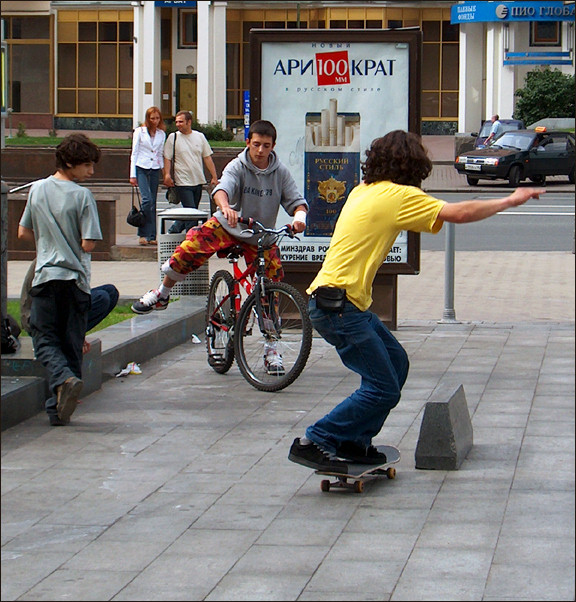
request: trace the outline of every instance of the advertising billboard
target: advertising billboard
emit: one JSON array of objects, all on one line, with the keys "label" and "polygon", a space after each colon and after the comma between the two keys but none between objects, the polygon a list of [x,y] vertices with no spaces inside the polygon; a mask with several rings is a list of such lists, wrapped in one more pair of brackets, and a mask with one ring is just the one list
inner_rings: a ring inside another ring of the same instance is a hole
[{"label": "advertising billboard", "polygon": [[[341,209],[350,191],[362,181],[361,165],[366,151],[374,139],[398,128],[420,134],[420,70],[421,32],[414,30],[367,31],[351,30],[266,30],[251,30],[251,120],[268,119],[275,125],[278,135],[275,151],[291,173],[310,206],[306,230],[297,241],[284,240],[282,244],[282,262],[317,263],[323,260]],[[396,273],[416,273],[419,268],[419,234],[402,232],[382,267]],[[278,223],[291,221],[282,210]]]}]

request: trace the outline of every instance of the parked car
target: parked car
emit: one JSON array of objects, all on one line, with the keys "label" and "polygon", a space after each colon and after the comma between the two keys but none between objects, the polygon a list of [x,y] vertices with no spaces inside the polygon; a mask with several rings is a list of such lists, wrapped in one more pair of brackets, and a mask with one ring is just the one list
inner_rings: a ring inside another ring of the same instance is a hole
[{"label": "parked car", "polygon": [[[484,120],[479,133],[474,132],[470,135],[477,137],[474,143],[475,148],[484,148],[486,139],[489,136],[492,125],[492,120]],[[522,120],[508,119],[501,119],[499,120],[502,125],[502,129],[498,137],[504,134],[505,132],[515,130],[525,129],[525,125]]]},{"label": "parked car", "polygon": [[546,127],[534,130],[521,130],[505,132],[491,147],[466,152],[456,158],[454,165],[458,172],[466,175],[468,184],[475,187],[480,179],[488,179],[492,180],[507,179],[510,187],[517,187],[520,182],[528,178],[537,185],[544,184],[548,175],[567,175],[570,182],[574,184],[575,168],[575,138],[573,133],[557,131],[546,131]]}]

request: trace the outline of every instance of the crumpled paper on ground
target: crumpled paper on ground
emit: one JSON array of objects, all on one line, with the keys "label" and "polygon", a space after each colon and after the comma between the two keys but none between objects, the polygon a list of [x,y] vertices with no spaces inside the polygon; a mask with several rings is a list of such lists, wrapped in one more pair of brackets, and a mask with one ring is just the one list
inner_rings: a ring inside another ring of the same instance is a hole
[{"label": "crumpled paper on ground", "polygon": [[128,363],[126,367],[119,372],[116,376],[117,377],[121,377],[126,376],[130,374],[142,374],[139,364],[138,364],[134,362],[130,362],[132,363]]}]

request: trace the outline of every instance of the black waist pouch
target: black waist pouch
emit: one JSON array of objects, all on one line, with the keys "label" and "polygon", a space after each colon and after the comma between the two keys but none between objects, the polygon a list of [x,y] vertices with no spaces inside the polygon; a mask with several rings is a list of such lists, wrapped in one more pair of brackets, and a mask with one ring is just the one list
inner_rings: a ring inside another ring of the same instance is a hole
[{"label": "black waist pouch", "polygon": [[316,301],[317,308],[326,311],[343,311],[347,299],[346,294],[346,290],[340,288],[320,286],[313,292],[312,296]]}]

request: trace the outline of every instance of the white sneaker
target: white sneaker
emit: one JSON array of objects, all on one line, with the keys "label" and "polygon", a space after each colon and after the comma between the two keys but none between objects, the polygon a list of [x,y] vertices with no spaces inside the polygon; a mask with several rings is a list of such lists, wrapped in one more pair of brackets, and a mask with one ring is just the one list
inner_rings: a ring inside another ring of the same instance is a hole
[{"label": "white sneaker", "polygon": [[264,357],[264,364],[267,374],[275,376],[282,376],[286,373],[282,362],[282,356],[278,353],[276,349],[268,349]]},{"label": "white sneaker", "polygon": [[169,296],[166,298],[161,298],[160,295],[159,290],[150,290],[137,301],[132,304],[131,309],[134,313],[141,314],[146,314],[154,310],[164,310],[168,307],[169,301]]}]

